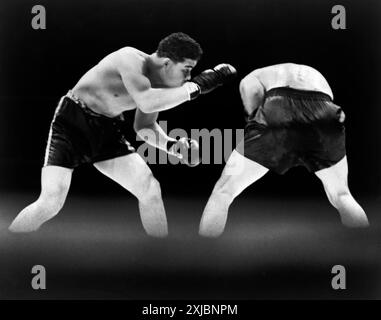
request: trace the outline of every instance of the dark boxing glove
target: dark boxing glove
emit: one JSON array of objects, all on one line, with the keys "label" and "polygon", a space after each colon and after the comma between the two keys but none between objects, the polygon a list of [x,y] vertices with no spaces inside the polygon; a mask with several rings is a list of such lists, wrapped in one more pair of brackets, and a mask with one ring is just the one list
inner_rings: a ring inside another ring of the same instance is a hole
[{"label": "dark boxing glove", "polygon": [[172,140],[167,142],[167,152],[172,155],[179,158],[181,163],[185,164],[191,167],[197,166],[201,160],[200,155],[199,146],[198,142],[192,139],[183,137],[177,140]]},{"label": "dark boxing glove", "polygon": [[228,64],[220,64],[213,68],[214,69],[209,69],[204,71],[200,74],[192,79],[191,82],[196,83],[200,88],[200,93],[205,94],[210,92],[227,82],[231,81],[235,77],[237,72],[235,68]]},{"label": "dark boxing glove", "polygon": [[188,141],[189,147],[186,153],[183,157],[183,161],[182,162],[190,167],[194,167],[201,163],[201,159],[199,145],[197,141],[188,138]]}]

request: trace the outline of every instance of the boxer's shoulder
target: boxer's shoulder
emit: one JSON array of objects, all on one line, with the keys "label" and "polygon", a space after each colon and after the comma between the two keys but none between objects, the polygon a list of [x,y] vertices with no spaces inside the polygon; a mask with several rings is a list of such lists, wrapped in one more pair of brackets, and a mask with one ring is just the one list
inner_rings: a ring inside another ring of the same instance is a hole
[{"label": "boxer's shoulder", "polygon": [[112,62],[118,70],[124,71],[128,70],[136,72],[142,72],[148,56],[147,54],[135,48],[131,47],[123,47],[109,56]]}]

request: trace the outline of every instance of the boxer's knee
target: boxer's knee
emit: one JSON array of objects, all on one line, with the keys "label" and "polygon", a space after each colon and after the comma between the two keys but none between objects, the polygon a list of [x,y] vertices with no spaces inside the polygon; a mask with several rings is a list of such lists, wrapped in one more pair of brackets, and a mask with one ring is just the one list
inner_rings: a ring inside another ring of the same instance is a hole
[{"label": "boxer's knee", "polygon": [[351,197],[351,193],[346,185],[342,185],[344,186],[334,188],[330,187],[326,187],[325,189],[326,189],[327,196],[329,200],[334,207],[339,207],[343,201],[349,197]]},{"label": "boxer's knee", "polygon": [[48,212],[54,215],[58,213],[62,208],[65,202],[69,186],[62,184],[56,184],[58,185],[48,187],[43,189],[40,196],[38,200],[38,204],[44,209],[44,211]]},{"label": "boxer's knee", "polygon": [[232,202],[235,197],[236,192],[233,184],[229,183],[229,179],[227,179],[221,178],[214,187],[213,194],[218,197],[222,200],[226,202]]},{"label": "boxer's knee", "polygon": [[150,173],[142,177],[138,187],[135,193],[138,198],[138,199],[142,201],[151,199],[157,197],[161,197],[161,189],[160,184],[156,178],[154,177],[152,173]]}]

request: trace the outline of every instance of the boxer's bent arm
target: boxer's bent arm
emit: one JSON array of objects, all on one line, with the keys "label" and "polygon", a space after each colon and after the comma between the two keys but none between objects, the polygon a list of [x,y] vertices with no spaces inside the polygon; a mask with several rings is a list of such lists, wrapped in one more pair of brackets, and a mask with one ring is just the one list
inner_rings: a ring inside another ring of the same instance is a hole
[{"label": "boxer's bent arm", "polygon": [[256,76],[254,71],[241,80],[239,87],[242,101],[245,109],[248,115],[252,114],[257,108],[263,104],[264,99],[265,89],[263,85]]},{"label": "boxer's bent arm", "polygon": [[190,96],[185,86],[174,88],[152,88],[149,79],[145,77],[145,76],[135,72],[123,72],[121,75],[123,82],[128,92],[136,103],[139,109],[145,113],[150,113],[162,111],[170,109],[190,100]]},{"label": "boxer's bent arm", "polygon": [[145,113],[138,109],[137,108],[135,115],[134,125],[134,129],[139,137],[146,142],[151,145],[167,152],[167,142],[170,141],[177,141],[167,136],[167,135],[164,131],[158,124],[156,121],[158,116],[158,112],[152,113]]}]

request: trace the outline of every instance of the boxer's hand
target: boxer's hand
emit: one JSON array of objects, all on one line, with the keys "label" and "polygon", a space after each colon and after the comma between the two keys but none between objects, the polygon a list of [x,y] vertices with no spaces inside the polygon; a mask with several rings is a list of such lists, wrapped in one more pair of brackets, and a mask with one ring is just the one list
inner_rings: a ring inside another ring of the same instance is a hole
[{"label": "boxer's hand", "polygon": [[175,156],[180,159],[181,163],[185,164],[192,167],[198,165],[200,162],[199,149],[199,145],[197,141],[195,140],[183,137],[178,140],[169,147],[168,152],[170,154]]},{"label": "boxer's hand", "polygon": [[200,89],[200,93],[203,94],[209,93],[218,87],[231,80],[235,77],[237,72],[235,68],[228,64],[220,64],[213,68],[214,69],[209,69],[202,72],[202,73],[195,77],[190,81],[198,85]]},{"label": "boxer's hand", "polygon": [[183,163],[184,163],[189,166],[192,167],[196,166],[201,162],[200,155],[199,145],[197,141],[192,139],[188,139],[189,149],[188,148],[187,153],[184,157]]}]

